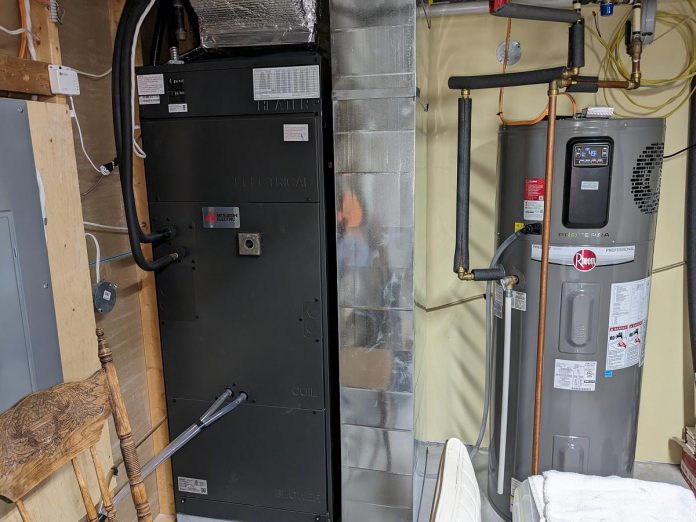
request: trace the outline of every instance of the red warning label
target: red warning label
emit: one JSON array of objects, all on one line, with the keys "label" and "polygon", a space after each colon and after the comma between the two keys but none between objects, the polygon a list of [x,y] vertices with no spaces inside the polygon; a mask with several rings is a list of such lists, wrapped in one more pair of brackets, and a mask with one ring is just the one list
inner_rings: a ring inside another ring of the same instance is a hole
[{"label": "red warning label", "polygon": [[525,178],[524,197],[524,220],[531,221],[543,221],[544,206],[545,184],[544,178]]}]

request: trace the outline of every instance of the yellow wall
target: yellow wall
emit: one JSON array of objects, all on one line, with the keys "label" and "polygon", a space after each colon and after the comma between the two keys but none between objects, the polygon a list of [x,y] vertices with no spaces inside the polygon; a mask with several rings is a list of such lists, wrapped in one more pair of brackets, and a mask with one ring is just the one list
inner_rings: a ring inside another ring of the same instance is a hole
[{"label": "yellow wall", "polygon": [[[443,440],[454,435],[472,443],[478,430],[482,404],[484,349],[484,317],[483,286],[477,283],[461,283],[452,272],[455,202],[456,120],[458,92],[447,90],[447,78],[454,74],[480,74],[500,72],[502,66],[496,59],[496,46],[505,39],[506,20],[484,15],[433,18],[429,45],[419,47],[419,52],[428,52],[428,73],[429,87],[424,93],[430,108],[427,117],[427,169],[419,171],[416,183],[417,247],[425,250],[417,253],[417,337],[419,341],[417,367],[418,404],[416,433],[421,440]],[[655,269],[678,265],[654,275],[640,416],[637,456],[639,460],[670,461],[668,438],[679,435],[684,423],[694,423],[694,400],[684,297],[684,204],[686,155],[665,162],[654,261]],[[472,266],[486,266],[493,252],[495,211],[498,91],[474,91],[471,223]],[[514,20],[512,26],[512,39],[522,42],[522,59],[508,70],[512,72],[565,64],[567,29],[565,25]],[[644,52],[643,68],[645,77],[664,77],[677,72],[685,64],[685,49],[677,31],[673,31]],[[508,118],[527,119],[536,116],[546,104],[546,87],[532,86],[505,90],[505,114]],[[666,152],[686,147],[687,106],[667,120]],[[596,73],[604,50],[592,39],[588,41],[586,74]],[[676,91],[648,89],[648,93],[639,95],[647,104],[656,104]],[[606,38],[624,10],[619,8],[613,19],[600,18],[600,27]],[[579,107],[605,103],[600,95],[576,95]],[[691,12],[685,0],[666,4],[671,11]],[[558,112],[569,114],[569,103],[561,98]],[[593,21],[590,7],[584,13],[589,23]],[[666,27],[658,26],[658,36]]]}]

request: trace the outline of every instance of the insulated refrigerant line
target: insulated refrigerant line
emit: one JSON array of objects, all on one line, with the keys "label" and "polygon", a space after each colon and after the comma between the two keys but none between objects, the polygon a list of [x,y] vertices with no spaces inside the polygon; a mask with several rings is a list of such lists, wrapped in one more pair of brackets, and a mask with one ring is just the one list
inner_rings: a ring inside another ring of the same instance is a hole
[{"label": "insulated refrigerant line", "polygon": [[532,459],[532,475],[539,475],[539,461],[541,422],[543,379],[547,301],[547,290],[549,259],[553,180],[553,172],[558,84],[555,80],[549,84],[548,96],[549,100],[548,107],[546,161],[544,199],[544,210],[542,230],[542,249],[540,279],[539,310],[537,340],[537,350],[535,396],[533,426]]}]

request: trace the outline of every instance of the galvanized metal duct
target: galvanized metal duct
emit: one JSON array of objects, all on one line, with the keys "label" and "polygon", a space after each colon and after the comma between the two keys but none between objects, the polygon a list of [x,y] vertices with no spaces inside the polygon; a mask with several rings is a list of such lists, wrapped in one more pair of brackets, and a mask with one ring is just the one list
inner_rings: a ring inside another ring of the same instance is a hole
[{"label": "galvanized metal duct", "polygon": [[342,520],[346,522],[378,521],[397,522],[412,521],[413,431],[413,360],[414,338],[413,315],[413,275],[416,77],[415,37],[416,5],[412,0],[330,0],[333,71],[335,174],[337,210],[337,256],[338,274],[342,463]]},{"label": "galvanized metal duct", "polygon": [[202,46],[211,48],[258,45],[270,45],[314,42],[315,38],[315,28],[317,20],[317,0],[191,0],[192,5],[198,16]]}]

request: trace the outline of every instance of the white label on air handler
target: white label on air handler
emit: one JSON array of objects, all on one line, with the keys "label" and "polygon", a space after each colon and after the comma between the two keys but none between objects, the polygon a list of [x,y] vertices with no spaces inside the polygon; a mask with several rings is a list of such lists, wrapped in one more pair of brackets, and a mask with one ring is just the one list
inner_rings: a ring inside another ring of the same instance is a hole
[{"label": "white label on air handler", "polygon": [[599,190],[599,181],[581,181],[581,190],[585,191],[588,190],[596,191]]},{"label": "white label on air handler", "polygon": [[640,280],[629,282],[612,284],[609,314],[609,325],[607,337],[607,347],[606,370],[611,371],[630,367],[643,362],[645,337],[647,328],[647,321],[651,279],[649,277]]},{"label": "white label on air handler", "polygon": [[207,495],[208,493],[207,480],[191,478],[179,476],[177,477],[178,481],[178,490],[181,492],[191,493],[203,495]]},{"label": "white label on air handler", "polygon": [[144,75],[137,75],[137,81],[138,93],[140,96],[155,95],[165,95],[165,86],[163,74],[146,74]]},{"label": "white label on air handler", "polygon": [[283,124],[283,134],[285,142],[309,142],[309,124]]},{"label": "white label on air handler", "polygon": [[575,361],[556,359],[554,373],[554,388],[573,391],[595,391],[596,379],[597,361]]},{"label": "white label on air handler", "polygon": [[320,97],[320,74],[318,65],[305,66],[262,68],[253,68],[253,93],[255,101],[264,100],[305,99]]}]

